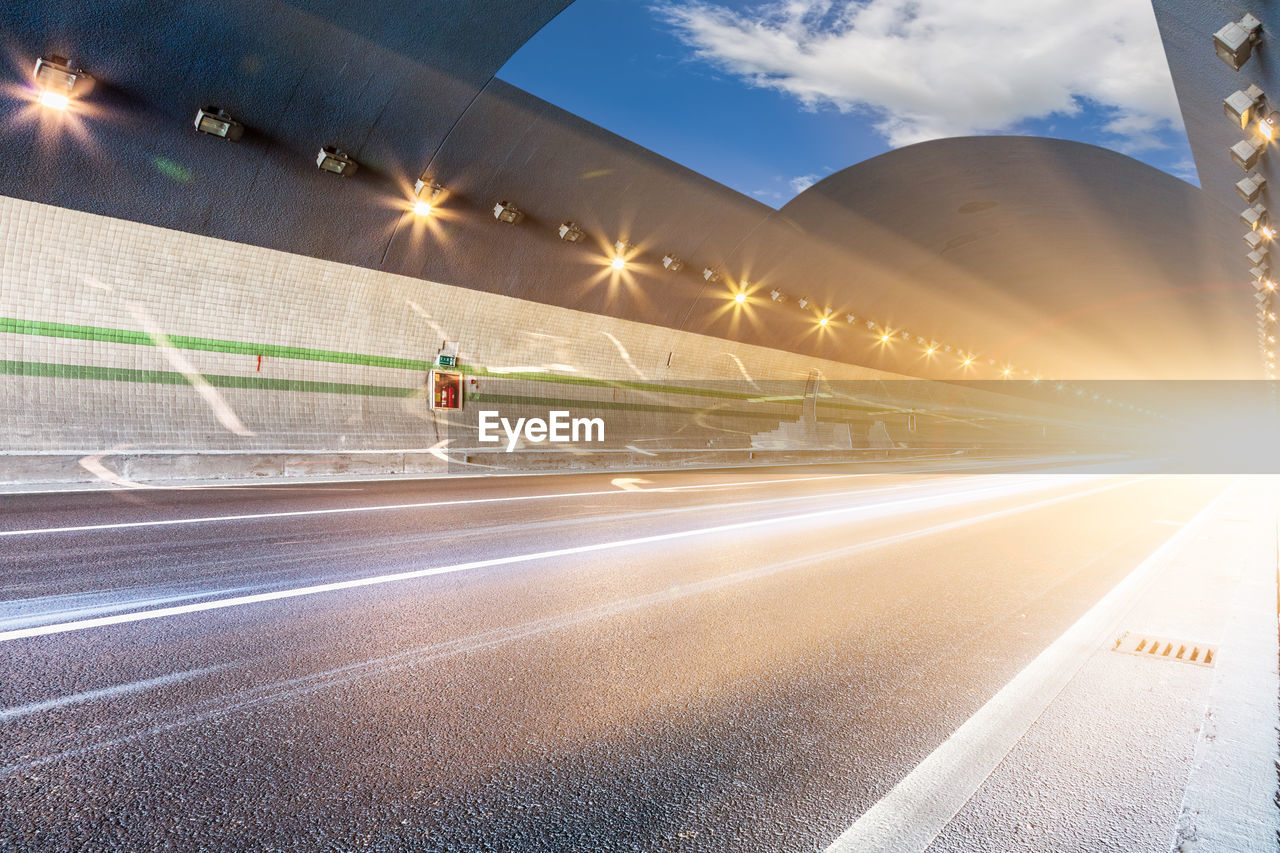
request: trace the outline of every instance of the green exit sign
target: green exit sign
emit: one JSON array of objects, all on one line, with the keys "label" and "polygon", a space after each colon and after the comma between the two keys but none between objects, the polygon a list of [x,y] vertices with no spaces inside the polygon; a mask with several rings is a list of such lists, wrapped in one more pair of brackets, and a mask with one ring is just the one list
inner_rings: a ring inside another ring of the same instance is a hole
[{"label": "green exit sign", "polygon": [[452,367],[456,366],[456,357],[454,356],[442,355],[438,357],[438,365],[442,367]]}]

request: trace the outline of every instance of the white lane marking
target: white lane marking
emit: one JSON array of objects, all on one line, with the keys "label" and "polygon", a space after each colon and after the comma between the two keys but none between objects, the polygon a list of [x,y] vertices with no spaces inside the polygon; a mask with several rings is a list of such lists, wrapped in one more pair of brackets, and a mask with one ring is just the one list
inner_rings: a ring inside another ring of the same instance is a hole
[{"label": "white lane marking", "polygon": [[134,682],[107,687],[43,701],[5,708],[0,708],[0,723],[73,705],[142,692],[196,678],[226,669],[229,665],[223,664],[185,672],[175,673]]},{"label": "white lane marking", "polygon": [[[269,684],[260,685],[214,701],[220,703],[173,720],[91,744],[66,749],[0,767],[0,779],[58,761],[225,716],[229,714],[330,689],[363,679],[466,653],[475,652],[655,606],[721,590],[733,585],[773,576],[815,564],[826,564],[862,553],[1066,502],[1127,485],[1120,482],[903,532],[861,542],[832,551],[826,551],[708,579],[675,588],[619,600],[442,642]],[[142,721],[151,724],[155,715],[148,714]]]},{"label": "white lane marking", "polygon": [[[483,559],[456,564],[319,584],[162,608],[28,627],[0,632],[0,642],[155,619],[384,584],[473,570],[604,551],[717,534],[759,527],[763,524],[775,525],[807,521],[839,515],[860,515],[864,518],[874,518],[914,509],[938,509],[975,501],[1019,494],[1061,486],[1061,479],[1047,478],[1043,481],[1038,478],[1031,485],[992,487],[948,495],[911,498],[869,505],[848,506],[762,520],[756,519],[748,521],[502,557]],[[1112,487],[1137,481],[1123,480]]]},{"label": "white lane marking", "polygon": [[1163,570],[1165,558],[1189,539],[1224,502],[1233,482],[1111,590],[829,846],[825,853],[905,853],[927,849],[1089,658],[1112,636],[1118,624]]},{"label": "white lane marking", "polygon": [[[15,530],[0,530],[0,537],[10,537],[198,524],[218,522],[301,517],[418,509],[493,503],[523,502],[624,494],[628,491],[611,488],[591,491],[432,501],[399,504],[242,514],[171,519],[163,519]],[[882,473],[853,473],[849,474],[786,478],[767,480],[701,484],[653,488],[643,491],[651,493],[730,488],[787,483],[886,476]],[[909,472],[915,474],[946,472],[946,468]]]}]

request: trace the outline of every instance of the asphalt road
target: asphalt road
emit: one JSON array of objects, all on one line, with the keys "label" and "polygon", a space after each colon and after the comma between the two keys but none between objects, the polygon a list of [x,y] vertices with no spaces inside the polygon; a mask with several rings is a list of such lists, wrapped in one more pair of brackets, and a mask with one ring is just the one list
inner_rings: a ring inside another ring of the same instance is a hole
[{"label": "asphalt road", "polygon": [[0,849],[7,851],[115,850],[821,851],[1072,623],[1226,486],[1225,478],[937,472],[869,474],[865,468],[826,467],[533,477],[0,496]]}]

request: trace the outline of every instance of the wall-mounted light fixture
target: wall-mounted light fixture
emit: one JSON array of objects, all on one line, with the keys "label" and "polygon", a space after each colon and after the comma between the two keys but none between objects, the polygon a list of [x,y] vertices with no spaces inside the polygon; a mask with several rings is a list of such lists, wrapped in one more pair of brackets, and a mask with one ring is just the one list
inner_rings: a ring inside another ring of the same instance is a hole
[{"label": "wall-mounted light fixture", "polygon": [[319,152],[316,159],[316,164],[319,169],[343,177],[351,177],[359,168],[358,163],[342,150],[335,147],[324,147]]},{"label": "wall-mounted light fixture", "polygon": [[493,209],[493,215],[497,221],[514,225],[519,224],[525,215],[514,204],[508,201],[503,200],[497,202]]},{"label": "wall-mounted light fixture", "polygon": [[1258,135],[1250,139],[1242,140],[1229,148],[1232,161],[1246,171],[1252,170],[1266,151],[1266,140]]},{"label": "wall-mounted light fixture", "polygon": [[1249,246],[1251,250],[1256,250],[1263,246],[1267,241],[1264,235],[1258,231],[1250,231],[1245,234],[1243,239]]},{"label": "wall-mounted light fixture", "polygon": [[787,295],[779,289],[774,289],[770,291],[770,296],[773,301],[780,304],[783,303],[787,300]]},{"label": "wall-mounted light fixture", "polygon": [[1236,91],[1224,99],[1224,111],[1227,117],[1243,130],[1247,128],[1258,112],[1265,108],[1265,96],[1263,90],[1255,85],[1251,85],[1246,89]]},{"label": "wall-mounted light fixture", "polygon": [[1265,245],[1257,249],[1248,253],[1246,257],[1253,266],[1262,266],[1268,262],[1269,250]]},{"label": "wall-mounted light fixture", "polygon": [[1269,214],[1267,208],[1261,204],[1257,204],[1241,212],[1240,217],[1241,221],[1252,229],[1256,229],[1269,225]]},{"label": "wall-mounted light fixture", "polygon": [[234,142],[238,141],[242,138],[244,131],[244,125],[217,106],[204,106],[197,111],[194,123],[195,128],[200,132]]},{"label": "wall-mounted light fixture", "polygon": [[671,272],[678,272],[684,267],[684,261],[674,254],[667,253],[662,259],[663,268]]},{"label": "wall-mounted light fixture", "polygon": [[1255,172],[1237,182],[1235,186],[1238,194],[1248,203],[1254,203],[1265,189],[1267,184],[1266,178],[1261,173]]},{"label": "wall-mounted light fixture", "polygon": [[1213,35],[1215,52],[1222,61],[1235,70],[1239,70],[1251,57],[1253,47],[1261,37],[1261,22],[1251,14],[1245,14],[1239,21],[1228,23]]},{"label": "wall-mounted light fixture", "polygon": [[577,243],[582,241],[586,236],[584,231],[580,228],[576,222],[568,221],[560,225],[558,231],[559,238],[570,243]]},{"label": "wall-mounted light fixture", "polygon": [[709,267],[707,267],[702,271],[702,275],[705,281],[713,283],[720,281],[720,276],[716,271]]}]

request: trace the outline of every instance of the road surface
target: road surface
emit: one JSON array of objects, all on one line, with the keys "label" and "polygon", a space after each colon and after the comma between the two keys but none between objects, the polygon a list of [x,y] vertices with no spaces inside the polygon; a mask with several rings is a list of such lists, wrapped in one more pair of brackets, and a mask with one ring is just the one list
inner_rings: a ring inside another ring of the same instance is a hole
[{"label": "road surface", "polygon": [[1227,478],[947,470],[940,464],[906,473],[877,473],[860,466],[434,480],[0,496],[0,848],[9,851],[115,850],[822,851],[1090,608],[1226,488]]}]

